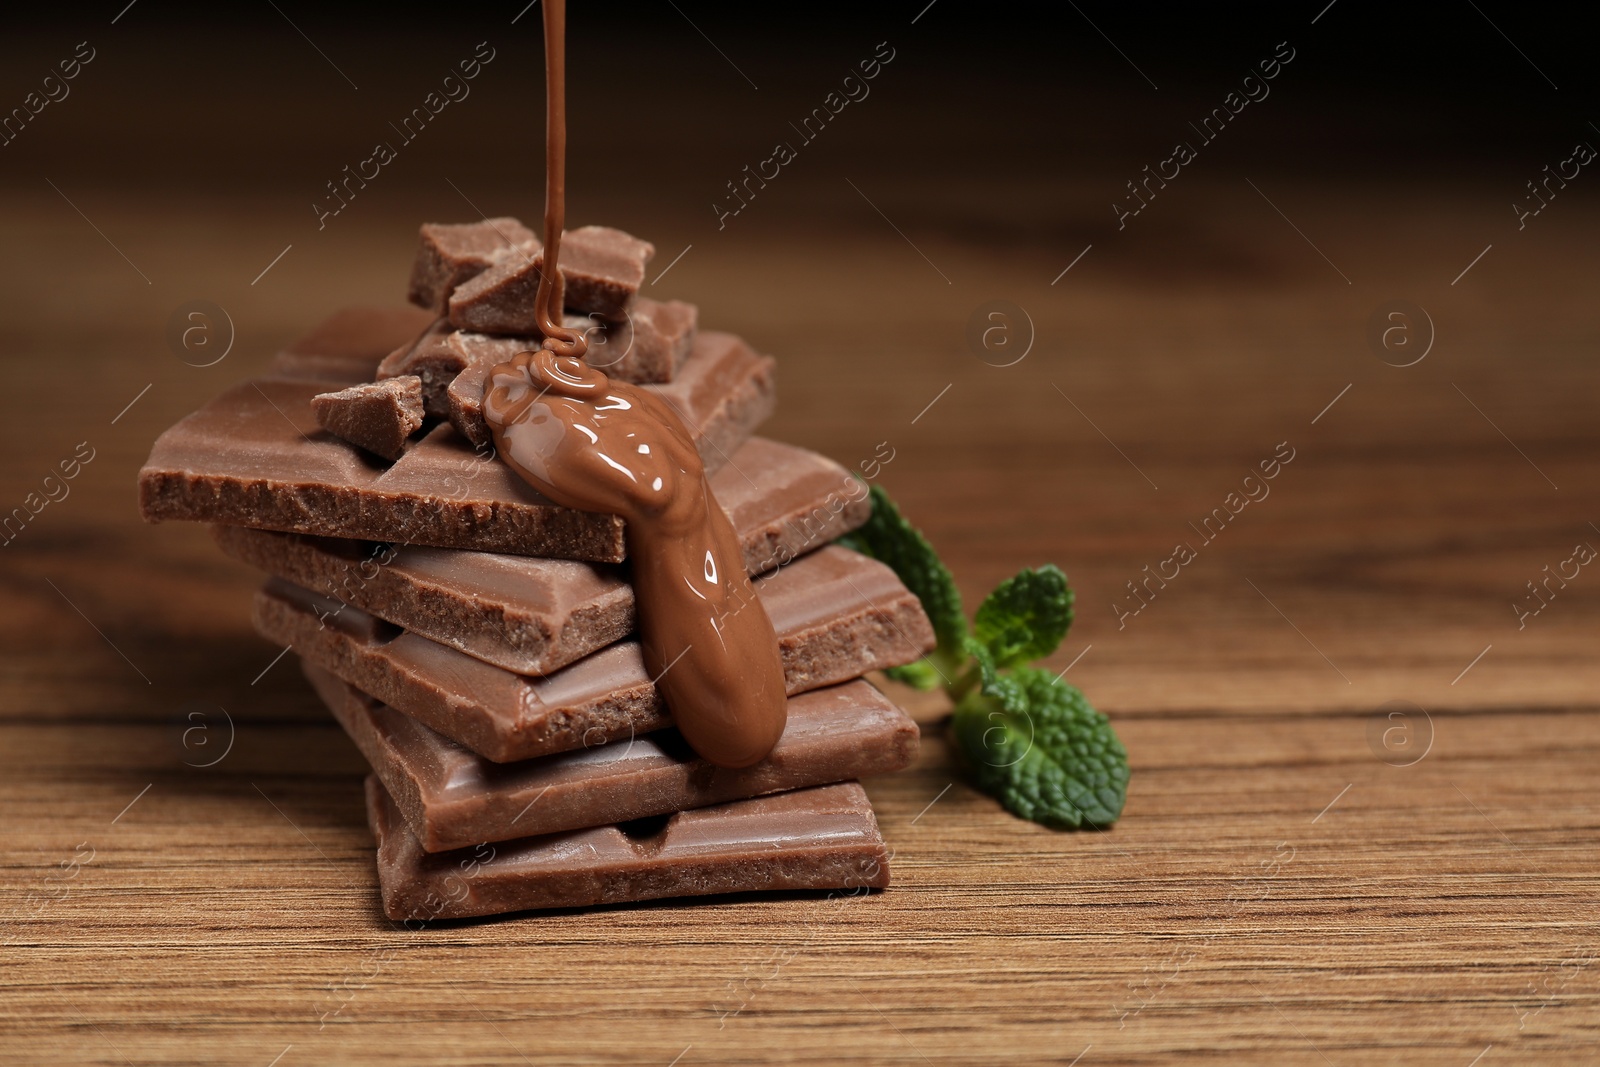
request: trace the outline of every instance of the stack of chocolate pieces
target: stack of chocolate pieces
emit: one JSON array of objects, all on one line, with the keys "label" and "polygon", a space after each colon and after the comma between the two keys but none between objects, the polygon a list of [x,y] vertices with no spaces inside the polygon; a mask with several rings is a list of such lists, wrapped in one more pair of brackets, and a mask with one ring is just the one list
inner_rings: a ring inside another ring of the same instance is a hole
[{"label": "stack of chocolate pieces", "polygon": [[830,542],[868,518],[864,488],[840,465],[808,451],[753,435],[774,404],[773,362],[730,334],[698,330],[695,307],[638,295],[652,246],[619,231],[591,226],[566,232],[561,253],[568,325],[588,331],[591,364],[667,399],[696,438],[717,501],[731,517],[762,603],[777,630],[789,696],[787,729],[769,757],[749,768],[725,770],[700,759],[678,735],[640,656],[621,519],[563,508],[540,496],[498,460],[480,408],[489,369],[540,342],[531,313],[542,263],[540,240],[513,218],[425,227],[408,295],[422,310],[343,310],[277,356],[267,377],[234,387],[160,436],[140,477],[144,517],[210,522],[222,551],[269,574],[252,612],[260,634],[299,653],[307,677],[373,767],[366,788],[384,907],[391,919],[432,919],[735,891],[885,887],[887,852],[858,777],[903,769],[918,750],[918,727],[861,675],[918,659],[935,641],[917,598],[883,565]]}]

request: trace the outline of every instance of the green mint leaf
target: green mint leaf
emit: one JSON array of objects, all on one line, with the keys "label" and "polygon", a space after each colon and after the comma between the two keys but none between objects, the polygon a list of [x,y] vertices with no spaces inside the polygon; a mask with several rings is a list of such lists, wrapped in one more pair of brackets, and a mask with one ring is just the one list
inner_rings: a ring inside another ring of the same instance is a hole
[{"label": "green mint leaf", "polygon": [[976,613],[974,631],[977,640],[987,648],[998,668],[1013,667],[1046,657],[1058,647],[1072,622],[1074,595],[1063,572],[1052,563],[1037,569],[1025,569],[1000,584],[983,602]]},{"label": "green mint leaf", "polygon": [[872,512],[867,523],[839,540],[842,544],[887,564],[919,599],[932,624],[938,643],[934,666],[947,678],[953,678],[959,663],[959,654],[968,632],[960,595],[952,576],[923,535],[906,520],[882,487],[874,484],[871,488]]},{"label": "green mint leaf", "polygon": [[963,642],[963,652],[974,660],[974,667],[966,680],[968,685],[980,685],[986,687],[996,684],[999,677],[993,655],[988,646],[973,636],[967,636]]},{"label": "green mint leaf", "polygon": [[927,691],[942,685],[956,703],[950,733],[970,765],[977,784],[1017,815],[1057,829],[1108,828],[1121,816],[1130,772],[1126,752],[1106,717],[1093,709],[1080,691],[1048,672],[1023,665],[1052,653],[1059,645],[1073,620],[1073,595],[1064,574],[1052,565],[1022,572],[997,587],[979,608],[974,629],[969,631],[955,582],[924,537],[906,521],[881,487],[871,487],[872,516],[863,527],[839,540],[841,544],[886,563],[920,599],[937,636],[937,649],[922,661],[889,670],[890,677]]},{"label": "green mint leaf", "polygon": [[1130,771],[1125,750],[1106,717],[1092,708],[1079,690],[1043,670],[1026,667],[1001,675],[981,656],[983,687],[964,698],[953,715],[952,732],[972,768],[977,784],[1017,815],[1057,829],[1100,828],[1111,826],[1122,813]]},{"label": "green mint leaf", "polygon": [[939,687],[943,679],[939,670],[926,658],[925,658],[906,665],[887,668],[885,672],[888,678],[922,691],[931,691]]}]

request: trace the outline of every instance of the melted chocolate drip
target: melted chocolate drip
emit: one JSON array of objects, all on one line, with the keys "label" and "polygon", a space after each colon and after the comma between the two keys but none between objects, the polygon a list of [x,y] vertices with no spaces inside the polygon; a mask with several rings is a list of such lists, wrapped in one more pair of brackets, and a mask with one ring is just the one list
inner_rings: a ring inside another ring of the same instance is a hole
[{"label": "melted chocolate drip", "polygon": [[732,523],[713,498],[694,442],[675,411],[662,400],[584,364],[584,334],[561,326],[560,238],[565,219],[564,0],[545,0],[547,87],[547,173],[544,262],[535,308],[546,345],[495,367],[486,386],[483,410],[502,458],[538,491],[566,507],[619,514],[626,522],[644,661],[685,739],[703,758],[722,767],[747,767],[770,753],[787,722],[784,677],[774,629],[748,578]]},{"label": "melted chocolate drip", "polygon": [[547,347],[564,356],[584,357],[588,346],[584,332],[565,328],[561,323],[563,307],[563,280],[558,268],[565,215],[565,158],[566,136],[565,83],[565,0],[546,1],[543,10],[545,39],[547,107],[546,154],[547,165],[543,265],[535,302],[535,316]]}]

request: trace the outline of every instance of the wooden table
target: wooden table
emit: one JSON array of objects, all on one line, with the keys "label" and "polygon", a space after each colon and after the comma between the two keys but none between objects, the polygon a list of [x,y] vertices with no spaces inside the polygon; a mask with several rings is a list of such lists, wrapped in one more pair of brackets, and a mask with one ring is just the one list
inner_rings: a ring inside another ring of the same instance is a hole
[{"label": "wooden table", "polygon": [[[1135,767],[1124,818],[1110,833],[1058,834],[1009,816],[951,768],[937,701],[911,697],[925,735],[915,769],[867,784],[894,856],[894,888],[864,900],[802,896],[665,903],[401,931],[378,913],[358,756],[288,660],[249,631],[250,572],[220,557],[200,528],[139,522],[134,477],[155,435],[338,304],[399,299],[417,220],[473,214],[437,181],[394,184],[319,236],[297,198],[277,189],[196,194],[91,183],[55,191],[31,178],[0,194],[0,309],[11,394],[0,505],[9,510],[85,440],[95,459],[0,555],[1,1049],[17,1062],[218,1063],[1062,1063],[1593,1063],[1600,1037],[1595,768],[1600,742],[1600,574],[1584,568],[1521,626],[1514,605],[1583,543],[1598,545],[1594,201],[1571,198],[1519,234],[1491,181],[1366,186],[1294,171],[1202,170],[1122,232],[1106,224],[1104,181],[875,173],[833,159],[718,233],[700,202],[618,184],[581,201],[584,221],[617,221],[657,241],[660,265],[692,244],[657,290],[700,303],[703,323],[737,331],[782,359],[782,403],[766,432],[857,464],[886,441],[895,456],[880,477],[948,559],[971,603],[1019,566],[1059,562],[1078,590],[1078,623],[1051,662],[1114,719]],[[200,370],[175,360],[162,336],[172,309],[197,296],[227,307],[238,333],[227,359]],[[1437,338],[1422,362],[1401,369],[1368,342],[1369,319],[1396,298],[1425,307]],[[985,362],[965,340],[970,320],[989,299],[1024,308],[1036,340],[1013,366],[1026,326],[1013,316],[1013,347]],[[1284,443],[1294,460],[1209,544],[1192,529]],[[1129,589],[1184,540],[1198,553],[1134,615]],[[533,212],[525,191],[474,188],[485,210]]]}]

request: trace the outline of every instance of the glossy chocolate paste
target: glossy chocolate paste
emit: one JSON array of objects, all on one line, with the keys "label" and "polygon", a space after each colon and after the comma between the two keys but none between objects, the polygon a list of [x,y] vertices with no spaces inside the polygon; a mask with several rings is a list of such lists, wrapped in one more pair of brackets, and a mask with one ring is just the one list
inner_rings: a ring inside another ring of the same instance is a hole
[{"label": "glossy chocolate paste", "polygon": [[534,310],[546,347],[520,354],[492,370],[482,409],[502,459],[541,493],[564,506],[619,515],[626,523],[642,650],[647,668],[686,740],[706,760],[723,767],[747,767],[767,756],[782,735],[786,719],[784,674],[774,630],[747,577],[737,536],[725,512],[714,501],[693,438],[672,408],[660,399],[585,364],[585,335],[561,325],[562,285],[559,269],[565,193],[564,0],[546,0],[547,134],[545,257]]}]

